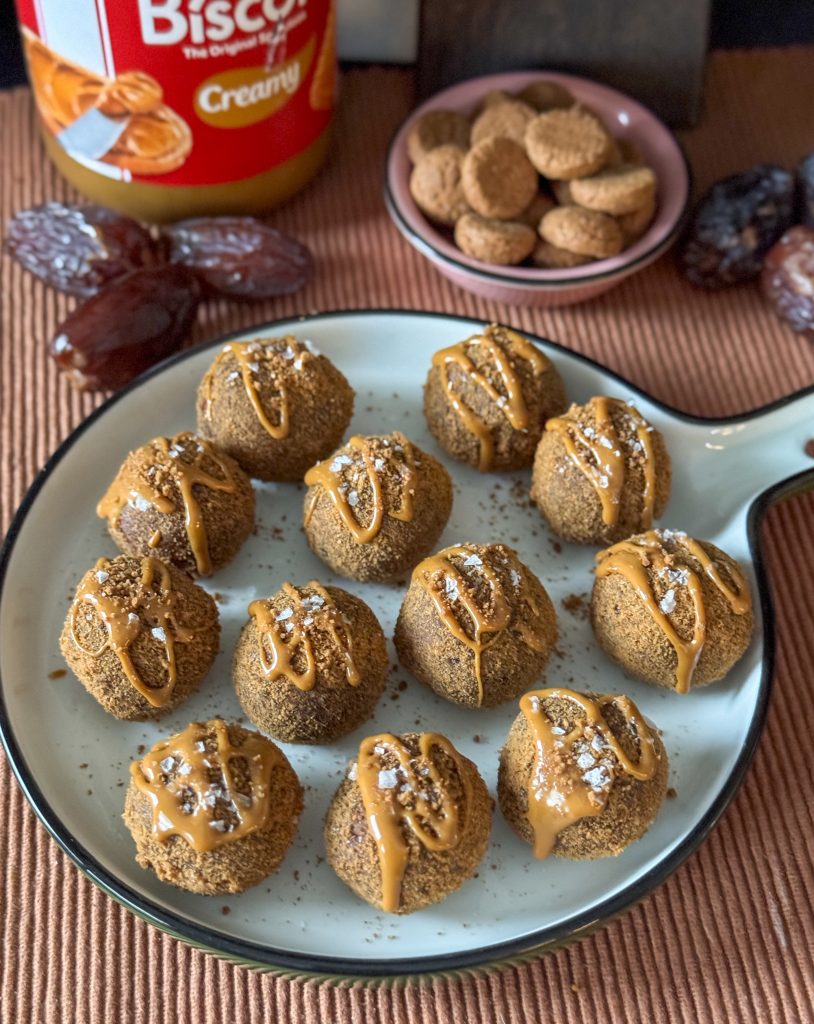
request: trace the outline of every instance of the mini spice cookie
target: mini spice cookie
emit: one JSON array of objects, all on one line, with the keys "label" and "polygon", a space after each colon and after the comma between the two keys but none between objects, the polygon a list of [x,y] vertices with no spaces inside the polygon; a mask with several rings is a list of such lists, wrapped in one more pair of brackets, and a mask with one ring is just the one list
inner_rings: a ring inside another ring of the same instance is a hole
[{"label": "mini spice cookie", "polygon": [[542,174],[551,179],[573,179],[596,172],[605,164],[611,152],[611,138],[599,120],[592,114],[581,108],[573,108],[566,110],[551,110],[538,115],[527,127],[525,143],[528,156],[535,168]]},{"label": "mini spice cookie", "polygon": [[537,240],[535,230],[526,224],[515,221],[503,221],[484,217],[470,212],[460,217],[456,223],[454,234],[455,242],[462,251],[476,259],[499,265],[515,265],[521,263],[531,252]]},{"label": "mini spice cookie", "polygon": [[464,193],[471,208],[482,216],[502,219],[511,219],[522,213],[534,197],[538,189],[537,175],[521,145],[507,138],[493,137],[484,140],[469,150],[463,161],[462,178]]},{"label": "mini spice cookie", "polygon": [[593,261],[592,257],[573,252],[556,246],[544,240],[538,240],[531,254],[531,259],[535,266],[548,269],[569,269],[589,263]]},{"label": "mini spice cookie", "polygon": [[649,167],[631,165],[623,163],[617,166],[605,168],[594,175],[588,176],[572,181],[569,186],[570,193],[575,203],[586,208],[615,215],[629,214],[651,204],[655,195],[655,175]]},{"label": "mini spice cookie", "polygon": [[623,235],[625,245],[629,245],[642,236],[652,222],[656,209],[655,196],[647,203],[637,210],[621,215],[616,218]]},{"label": "mini spice cookie", "polygon": [[497,136],[509,138],[523,146],[526,128],[536,115],[535,110],[526,104],[512,99],[502,102],[493,102],[488,105],[473,123],[471,131],[471,145],[474,146],[485,139]]},{"label": "mini spice cookie", "polygon": [[432,150],[418,161],[412,171],[409,184],[411,194],[419,208],[431,219],[441,224],[452,225],[470,209],[464,194],[461,177],[462,164],[465,156],[465,150],[454,144],[444,144]]},{"label": "mini spice cookie", "polygon": [[407,139],[408,154],[413,164],[418,162],[431,151],[442,145],[451,144],[467,149],[470,142],[470,126],[468,120],[462,115],[453,111],[434,110],[426,113],[413,124]]},{"label": "mini spice cookie", "polygon": [[599,259],[613,256],[622,250],[623,238],[621,229],[613,218],[605,214],[575,206],[554,208],[543,217],[540,226],[540,233],[544,240],[560,248],[583,255]]},{"label": "mini spice cookie", "polygon": [[540,191],[532,200],[526,209],[515,219],[533,228],[536,234],[540,222],[543,216],[556,205],[554,200],[550,196]]},{"label": "mini spice cookie", "polygon": [[518,93],[518,98],[539,112],[543,112],[553,109],[572,107],[576,102],[572,94],[564,87],[553,81],[543,79],[531,83]]}]

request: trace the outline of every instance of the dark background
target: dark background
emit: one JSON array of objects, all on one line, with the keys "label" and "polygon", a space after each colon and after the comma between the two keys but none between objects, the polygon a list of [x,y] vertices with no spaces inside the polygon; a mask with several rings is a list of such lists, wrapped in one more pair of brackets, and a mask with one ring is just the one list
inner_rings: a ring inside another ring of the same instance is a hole
[{"label": "dark background", "polygon": [[[710,30],[710,48],[730,48],[785,45],[793,43],[814,43],[814,3],[810,0],[713,0]],[[25,76],[17,33],[13,0],[0,0],[0,87],[23,83]],[[681,2],[681,0],[652,0],[652,2]]]}]

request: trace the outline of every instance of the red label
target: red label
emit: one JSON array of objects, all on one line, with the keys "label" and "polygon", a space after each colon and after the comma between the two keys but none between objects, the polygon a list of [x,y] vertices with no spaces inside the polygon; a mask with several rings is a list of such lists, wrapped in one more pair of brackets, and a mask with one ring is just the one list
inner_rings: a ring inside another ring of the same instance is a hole
[{"label": "red label", "polygon": [[218,184],[245,179],[277,166],[304,150],[326,129],[332,113],[335,89],[335,25],[330,0],[72,0],[17,0],[30,76],[41,117],[71,158],[108,177],[180,185]]}]

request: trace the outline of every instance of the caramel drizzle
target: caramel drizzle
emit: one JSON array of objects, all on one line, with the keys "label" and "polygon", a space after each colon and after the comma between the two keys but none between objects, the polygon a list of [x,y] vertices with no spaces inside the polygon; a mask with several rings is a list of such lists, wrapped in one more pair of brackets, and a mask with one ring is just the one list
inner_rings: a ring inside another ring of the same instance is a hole
[{"label": "caramel drizzle", "polygon": [[[698,575],[688,562],[680,557],[680,551],[667,551],[664,546],[664,532],[657,530],[650,530],[640,536],[616,544],[598,554],[596,573],[599,578],[614,573],[622,574],[633,587],[654,620],[674,648],[677,658],[675,691],[684,694],[690,689],[693,675],[703,650],[706,636],[706,617],[702,586]],[[677,569],[684,572],[694,611],[693,633],[691,639],[685,641],[678,633],[657,601],[648,574],[648,569],[658,572]],[[745,614],[752,605],[745,579],[735,564],[727,567],[733,578],[735,590],[727,586],[714,562],[699,543],[686,535],[671,533],[671,537],[692,556],[729,604],[734,614]]]},{"label": "caramel drizzle", "polygon": [[[213,490],[234,493],[237,484],[224,458],[207,441],[180,433],[171,439],[161,436],[150,443],[156,454],[157,465],[171,473],[180,492],[184,507],[186,532],[198,573],[202,576],[211,575],[212,567],[207,533],[200,506],[194,494],[194,486],[201,485]],[[102,518],[118,520],[122,507],[138,498],[150,504],[161,514],[170,514],[176,510],[176,504],[125,464],[97,506],[97,514]],[[180,458],[178,449],[189,440],[198,447],[193,463],[188,464]],[[205,458],[212,460],[224,476],[218,479],[201,468]]]},{"label": "caramel drizzle", "polygon": [[[367,480],[371,488],[372,514],[370,523],[366,526],[359,522],[349,501],[352,490],[343,479],[344,464],[336,464],[345,455],[341,449],[332,456],[309,469],[303,480],[309,488],[319,484],[329,496],[346,527],[357,543],[370,543],[377,537],[381,529],[385,512],[393,519],[409,523],[413,518],[413,501],[415,490],[415,453],[411,443],[401,432],[393,432],[389,438],[366,438],[358,435],[351,437],[346,446],[361,453]],[[391,465],[397,466],[401,482],[399,505],[385,510],[382,479],[375,463],[383,461],[399,446],[404,456],[402,463],[391,458]],[[305,526],[310,520],[319,495],[315,492],[305,513]],[[382,446],[374,448],[371,442],[379,442]],[[356,488],[357,504],[360,488]]]},{"label": "caramel drizzle", "polygon": [[[312,581],[306,586],[317,593],[303,597],[291,583],[285,582],[281,589],[291,601],[290,614],[276,613],[270,601],[258,600],[251,603],[248,609],[256,624],[261,665],[264,673],[271,682],[283,677],[303,691],[311,690],[316,682],[316,665],[310,633],[318,628],[329,633],[344,663],[347,683],[355,688],[362,680],[353,658],[352,640],[349,625],[326,590],[317,581]],[[307,664],[303,672],[298,672],[292,664],[294,654],[299,648]]]},{"label": "caramel drizzle", "polygon": [[[238,365],[245,391],[259,422],[270,436],[278,440],[288,438],[290,431],[290,409],[288,393],[283,381],[274,375],[274,386],[279,394],[278,423],[272,422],[259,394],[257,381],[254,375],[260,361],[270,362],[276,357],[283,357],[285,351],[267,342],[250,341],[246,342],[233,342],[224,346],[207,375],[207,396],[205,406],[207,418],[211,407],[211,391],[216,368],[230,355],[234,357]],[[296,366],[311,357],[311,353],[291,335],[281,339],[290,350]]]},{"label": "caramel drizzle", "polygon": [[596,428],[593,436],[589,436],[579,425],[573,412],[547,420],[546,430],[555,431],[559,434],[570,458],[594,487],[602,507],[602,521],[609,526],[615,525],[618,519],[622,489],[625,481],[626,461],[611,413],[612,408],[628,416],[635,426],[637,439],[641,445],[644,458],[644,489],[642,497],[641,529],[649,529],[652,524],[655,498],[655,460],[652,439],[652,428],[634,407],[621,400],[600,396],[591,399],[595,412]]},{"label": "caramel drizzle", "polygon": [[[458,752],[446,737],[432,732],[419,734],[419,757],[414,757],[397,736],[387,733],[372,736],[363,740],[359,748],[356,780],[360,790],[369,829],[376,843],[382,878],[382,910],[396,913],[400,905],[402,884],[409,856],[409,849],[404,832],[405,824],[428,851],[439,852],[455,849],[460,840],[471,799],[471,786]],[[452,799],[441,773],[431,756],[432,748],[440,748],[453,760],[464,791],[461,807]],[[385,750],[397,758],[399,778],[392,788],[382,788],[379,783]],[[413,807],[402,806],[398,798],[400,791],[409,792],[415,802]],[[427,789],[431,784],[440,800],[438,808],[431,805]],[[423,763],[419,771],[414,764],[420,758]]]},{"label": "caramel drizzle", "polygon": [[[520,699],[520,707],[533,734],[535,747],[535,760],[528,786],[528,819],[534,835],[534,857],[544,859],[552,852],[558,836],[565,828],[587,817],[597,816],[605,807],[616,775],[621,772],[639,781],[650,780],[655,773],[658,760],[653,736],[638,708],[628,697],[621,695],[594,698],[569,689],[549,688],[529,692]],[[639,743],[639,759],[636,764],[627,756],[605,720],[602,708],[614,703],[624,714]],[[544,711],[542,703],[546,698],[572,700],[585,714],[568,733],[556,726]],[[580,742],[595,764],[584,770],[576,762],[581,753],[574,750]],[[609,761],[607,753],[613,754],[614,761]]]},{"label": "caramel drizzle", "polygon": [[[142,573],[139,588],[133,598],[123,601],[106,593],[104,585],[108,577],[109,560],[100,557],[71,609],[71,635],[77,647],[91,657],[99,657],[108,649],[115,653],[129,682],[153,707],[161,708],[169,701],[177,681],[175,643],[191,643],[198,634],[211,627],[212,621],[196,628],[181,626],[176,619],[177,593],[173,591],[168,568],[156,558],[146,556],[142,561]],[[152,636],[164,645],[167,668],[167,681],[160,687],[146,686],[132,662],[129,648],[146,627]],[[90,604],[97,612],[107,632],[107,640],[96,650],[90,650],[80,643],[77,633],[77,617],[82,604]],[[153,586],[157,579],[159,589],[157,594]]]},{"label": "caramel drizzle", "polygon": [[[438,367],[442,388],[449,403],[467,430],[475,436],[479,443],[479,470],[484,473],[491,468],[494,456],[494,442],[489,425],[468,406],[454,389],[449,374],[450,365],[455,364],[466,374],[476,386],[480,387],[502,412],[514,430],[526,430],[529,425],[529,413],[524,399],[521,382],[512,361],[512,356],[518,356],[529,363],[535,377],[539,377],[550,364],[548,359],[523,336],[507,328],[492,324],[483,333],[438,351],[433,355],[432,366]],[[482,347],[491,359],[499,376],[505,393],[501,393],[477,367],[468,353],[468,348],[474,345]],[[498,332],[508,343],[506,349],[497,342]]]},{"label": "caramel drizzle", "polygon": [[[282,755],[274,745],[258,734],[249,734],[240,747],[232,747],[226,723],[219,718],[209,723],[193,723],[180,733],[158,743],[142,760],[131,763],[130,770],[132,779],[137,788],[151,800],[153,815],[152,832],[160,843],[175,835],[180,836],[197,852],[207,852],[239,839],[263,827],[269,815],[269,786],[272,770],[282,764]],[[243,759],[248,767],[251,796],[236,790],[230,763],[235,758]],[[214,754],[208,753],[204,742],[211,727],[215,734],[216,750]],[[225,804],[227,817],[216,817],[222,813]],[[219,777],[213,784],[212,773]]]},{"label": "caramel drizzle", "polygon": [[[478,707],[483,703],[482,656],[499,638],[502,633],[512,623],[512,610],[498,574],[483,555],[472,546],[450,546],[424,560],[413,570],[412,581],[423,588],[433,602],[441,620],[454,637],[474,653],[474,672],[478,686]],[[479,606],[475,593],[465,576],[451,560],[455,557],[464,558],[464,565],[473,556],[479,560],[475,564],[490,588],[491,598],[486,611]],[[542,652],[546,645],[526,622],[517,622],[517,628],[522,638],[532,650]],[[534,619],[541,614],[525,585],[525,576],[520,576],[521,598],[528,606]],[[473,635],[469,635],[453,607],[456,600],[469,618]]]}]

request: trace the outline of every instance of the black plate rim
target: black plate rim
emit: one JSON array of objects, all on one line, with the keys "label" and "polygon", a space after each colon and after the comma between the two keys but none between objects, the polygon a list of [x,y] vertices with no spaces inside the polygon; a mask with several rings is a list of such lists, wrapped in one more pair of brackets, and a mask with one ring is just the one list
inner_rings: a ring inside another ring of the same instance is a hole
[{"label": "black plate rim", "polygon": [[[764,625],[764,654],[756,708],[741,753],[716,799],[688,836],[663,860],[644,875],[592,909],[546,929],[518,938],[460,952],[426,957],[389,960],[319,956],[271,948],[204,927],[158,905],[121,882],[80,845],[49,804],[19,748],[8,713],[0,678],[0,738],[21,790],[45,828],[82,872],[115,900],[151,924],[192,945],[240,963],[295,976],[386,980],[502,965],[560,945],[587,932],[639,902],[670,876],[702,843],[737,792],[756,751],[765,722],[771,688],[775,651],[774,610],[759,541],[760,524],[769,507],[786,496],[814,487],[814,467],[768,488],[752,502],[747,515],[747,538],[755,570]],[[180,352],[135,379],[93,411],[63,441],[36,476],[13,519],[0,551],[0,612],[9,561],[29,511],[49,476],[79,438],[117,402],[175,365],[242,334],[273,332],[279,324],[345,317],[393,315],[438,318],[469,325],[478,318],[415,309],[361,308],[296,315],[232,332],[210,342]],[[646,399],[666,414],[685,422],[703,425],[741,423],[783,407],[814,392],[814,385],[734,417],[704,417],[684,413],[657,399],[589,357],[529,331],[523,331],[531,340],[581,361]]]}]

